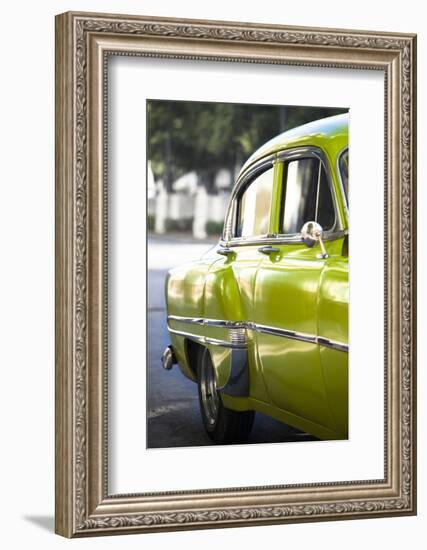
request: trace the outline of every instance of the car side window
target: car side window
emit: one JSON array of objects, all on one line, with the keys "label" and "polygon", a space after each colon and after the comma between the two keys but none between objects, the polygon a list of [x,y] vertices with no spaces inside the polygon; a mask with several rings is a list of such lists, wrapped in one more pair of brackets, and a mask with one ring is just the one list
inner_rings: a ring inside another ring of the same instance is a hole
[{"label": "car side window", "polygon": [[321,225],[324,231],[332,230],[335,223],[335,211],[330,187],[325,169],[319,158],[310,157],[293,160],[286,163],[284,171],[284,186],[282,216],[280,234],[298,234],[305,222],[315,221]]},{"label": "car side window", "polygon": [[269,227],[274,172],[273,168],[269,168],[254,178],[244,190],[242,194],[238,197],[237,212],[236,237],[250,237],[267,235]]}]

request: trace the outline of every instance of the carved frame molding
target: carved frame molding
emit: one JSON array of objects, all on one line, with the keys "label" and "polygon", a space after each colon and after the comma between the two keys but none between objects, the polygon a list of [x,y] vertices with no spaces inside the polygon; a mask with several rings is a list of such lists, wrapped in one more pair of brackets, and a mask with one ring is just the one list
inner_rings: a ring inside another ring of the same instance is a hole
[{"label": "carved frame molding", "polygon": [[[154,531],[415,514],[416,506],[416,469],[415,380],[416,342],[415,179],[416,39],[415,35],[250,24],[245,23],[185,20],[69,12],[56,17],[56,532],[67,537],[134,532]],[[386,352],[385,379],[385,479],[359,482],[312,484],[293,486],[256,487],[127,495],[108,495],[106,479],[107,454],[106,353],[105,222],[107,57],[111,55],[132,55],[235,62],[289,64],[304,66],[362,68],[385,71],[385,201]]]}]

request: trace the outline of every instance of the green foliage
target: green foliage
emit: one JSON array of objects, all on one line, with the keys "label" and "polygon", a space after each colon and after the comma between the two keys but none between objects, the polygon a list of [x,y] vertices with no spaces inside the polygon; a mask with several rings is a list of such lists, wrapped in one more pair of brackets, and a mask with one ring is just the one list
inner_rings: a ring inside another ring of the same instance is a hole
[{"label": "green foliage", "polygon": [[153,214],[149,214],[147,217],[147,228],[149,231],[153,231],[155,226],[155,217]]},{"label": "green foliage", "polygon": [[222,234],[223,228],[223,222],[208,221],[206,224],[205,229],[206,229],[206,233],[211,236],[218,236],[218,237]]},{"label": "green foliage", "polygon": [[193,218],[187,218],[175,219],[167,218],[165,221],[165,228],[167,232],[189,232],[192,230]]},{"label": "green foliage", "polygon": [[218,169],[227,168],[233,171],[236,165],[240,165],[261,145],[281,132],[304,123],[345,111],[344,109],[237,104],[149,100],[147,105],[148,157],[152,163],[152,168],[156,177],[162,177],[169,190],[173,181],[186,172],[195,170],[201,181],[210,191],[213,187],[213,178]]}]

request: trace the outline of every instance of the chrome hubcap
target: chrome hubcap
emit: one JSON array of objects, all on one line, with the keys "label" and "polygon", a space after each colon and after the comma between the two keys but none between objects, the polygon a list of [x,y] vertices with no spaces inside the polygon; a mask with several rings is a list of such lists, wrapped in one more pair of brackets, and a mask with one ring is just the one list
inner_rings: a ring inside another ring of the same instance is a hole
[{"label": "chrome hubcap", "polygon": [[214,371],[210,359],[209,352],[206,350],[204,354],[202,365],[200,385],[201,391],[202,404],[207,421],[210,426],[214,425],[217,419],[219,400]]}]

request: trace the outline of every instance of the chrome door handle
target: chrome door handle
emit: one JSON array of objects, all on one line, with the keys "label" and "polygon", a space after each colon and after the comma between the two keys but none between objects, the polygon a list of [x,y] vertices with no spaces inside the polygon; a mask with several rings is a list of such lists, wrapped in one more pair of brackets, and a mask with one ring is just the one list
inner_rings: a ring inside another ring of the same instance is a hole
[{"label": "chrome door handle", "polygon": [[267,255],[280,252],[280,250],[279,248],[268,245],[269,246],[263,246],[259,248],[258,247],[258,251],[262,253]]},{"label": "chrome door handle", "polygon": [[221,247],[216,250],[216,252],[219,254],[225,256],[233,255],[234,253],[234,252],[231,248],[225,247]]}]

